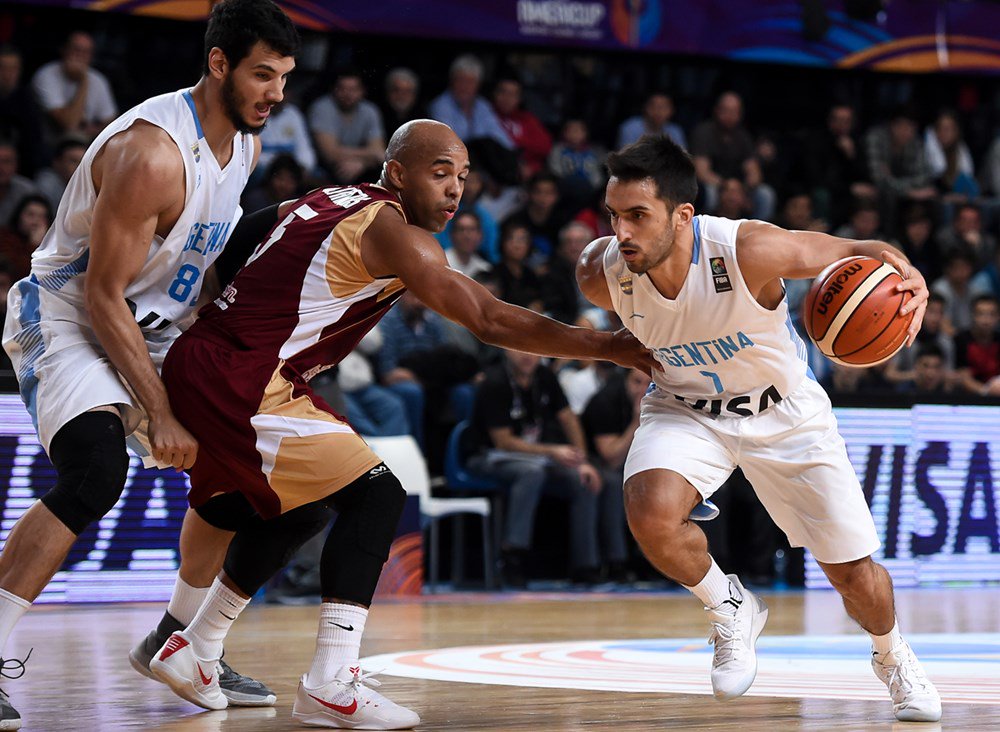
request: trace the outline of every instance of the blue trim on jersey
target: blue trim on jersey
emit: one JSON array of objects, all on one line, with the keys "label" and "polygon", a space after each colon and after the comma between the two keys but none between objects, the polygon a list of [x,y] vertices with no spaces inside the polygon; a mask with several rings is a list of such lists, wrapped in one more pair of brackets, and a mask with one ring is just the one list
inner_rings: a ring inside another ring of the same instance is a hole
[{"label": "blue trim on jersey", "polygon": [[694,239],[692,259],[692,264],[697,265],[700,259],[701,243],[700,226],[698,217],[693,217],[693,229]]},{"label": "blue trim on jersey", "polygon": [[50,291],[57,291],[63,288],[70,280],[86,271],[89,263],[90,250],[88,248],[76,259],[69,263],[37,278],[32,276],[32,281]]},{"label": "blue trim on jersey", "polygon": [[36,276],[32,275],[16,284],[21,296],[21,306],[18,320],[21,329],[13,338],[21,349],[22,357],[17,374],[20,395],[32,420],[36,432],[38,431],[37,402],[38,379],[35,372],[35,365],[46,349],[41,326],[39,284]]},{"label": "blue trim on jersey", "polygon": [[183,92],[183,97],[190,109],[192,114],[196,129],[197,137],[200,139],[204,138],[204,135],[200,121],[192,95],[190,91]]},{"label": "blue trim on jersey", "polygon": [[791,318],[791,313],[786,313],[786,319],[785,323],[790,335],[792,342],[795,346],[797,355],[800,359],[806,363],[807,369],[806,375],[814,381],[818,381],[808,362],[808,348],[806,344],[799,335],[795,328]]}]

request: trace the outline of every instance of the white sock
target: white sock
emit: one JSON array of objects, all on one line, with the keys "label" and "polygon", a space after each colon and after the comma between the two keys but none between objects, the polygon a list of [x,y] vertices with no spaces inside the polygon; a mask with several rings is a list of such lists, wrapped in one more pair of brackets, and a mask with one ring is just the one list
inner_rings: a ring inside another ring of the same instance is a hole
[{"label": "white sock", "polygon": [[8,638],[15,625],[28,609],[32,603],[0,588],[0,654],[5,649]]},{"label": "white sock", "polygon": [[880,660],[889,652],[903,641],[896,619],[894,617],[894,625],[888,634],[881,636],[869,633],[872,640],[873,648],[874,652]]},{"label": "white sock", "polygon": [[316,652],[306,680],[306,686],[315,689],[323,686],[331,681],[341,667],[359,659],[361,641],[368,612],[368,608],[338,603],[322,603],[317,637]]},{"label": "white sock", "polygon": [[167,612],[184,626],[188,626],[193,620],[204,600],[210,592],[210,587],[194,587],[186,583],[178,574],[170,600],[167,607]]},{"label": "white sock", "polygon": [[219,579],[215,579],[205,599],[191,623],[187,626],[185,633],[190,639],[195,655],[204,660],[213,660],[222,657],[223,642],[232,624],[249,602],[224,585]]},{"label": "white sock", "polygon": [[711,558],[711,565],[705,577],[695,586],[684,586],[698,597],[708,609],[715,609],[728,600],[733,599],[741,601],[743,596],[740,591],[721,570],[713,558]]}]

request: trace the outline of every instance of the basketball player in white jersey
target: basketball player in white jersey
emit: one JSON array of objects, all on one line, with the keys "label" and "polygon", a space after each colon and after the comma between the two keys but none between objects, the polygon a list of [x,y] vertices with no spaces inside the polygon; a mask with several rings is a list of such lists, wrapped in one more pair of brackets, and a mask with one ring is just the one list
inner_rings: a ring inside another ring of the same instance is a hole
[{"label": "basketball player in white jersey", "polygon": [[641,406],[641,420],[625,464],[625,503],[629,527],[648,559],[665,575],[685,585],[704,603],[713,628],[710,640],[716,646],[711,677],[715,697],[725,700],[743,695],[756,675],[755,643],[767,617],[766,605],[733,575],[725,575],[708,553],[705,535],[687,519],[691,509],[718,489],[738,465],[742,468],[764,506],[794,546],[808,546],[843,599],[847,611],[873,638],[872,668],[889,689],[896,718],[909,721],[937,721],[941,715],[941,700],[897,627],[890,576],[869,557],[879,546],[875,526],[836,424],[829,399],[808,370],[805,347],[791,326],[781,278],[812,278],[830,263],[855,254],[886,260],[904,276],[898,288],[914,295],[902,309],[915,314],[907,337],[910,344],[920,328],[928,292],[923,278],[896,249],[878,241],[854,241],[811,232],[788,231],[760,221],[737,221],[695,214],[696,173],[689,155],[667,138],[649,136],[609,156],[606,202],[615,236],[596,240],[583,252],[577,274],[584,293],[597,306],[615,310],[634,335],[655,353],[662,367]]},{"label": "basketball player in white jersey", "polygon": [[[113,507],[121,495],[129,463],[124,439],[146,417],[149,453],[159,464],[185,470],[194,463],[198,444],[173,416],[158,370],[169,345],[194,316],[205,277],[240,214],[239,199],[261,148],[257,139],[272,106],[281,101],[287,74],[293,69],[299,36],[287,16],[270,0],[226,0],[214,8],[206,35],[204,75],[194,88],[151,98],[113,121],[91,145],[65,191],[54,222],[32,259],[32,275],[11,287],[3,342],[16,370],[22,396],[58,476],[56,485],[29,509],[12,529],[0,559],[0,651],[18,619],[58,570],[79,534]],[[231,534],[200,525],[184,527],[205,540],[197,548],[219,565]],[[0,729],[19,729],[22,720],[5,695],[0,694]],[[23,669],[23,663],[9,659],[2,666]]]}]

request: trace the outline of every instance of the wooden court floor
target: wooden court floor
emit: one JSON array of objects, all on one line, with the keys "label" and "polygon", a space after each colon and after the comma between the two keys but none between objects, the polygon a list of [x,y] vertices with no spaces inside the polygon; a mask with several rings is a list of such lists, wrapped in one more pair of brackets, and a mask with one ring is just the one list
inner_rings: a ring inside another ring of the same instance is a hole
[{"label": "wooden court floor", "polygon": [[[316,607],[250,606],[237,623],[227,645],[227,660],[239,670],[267,681],[279,696],[277,708],[203,712],[172,695],[166,688],[137,675],[127,664],[127,649],[157,622],[163,607],[152,605],[42,607],[31,611],[16,629],[8,652],[13,656],[35,647],[24,678],[2,683],[25,720],[24,730],[158,730],[178,732],[250,732],[301,729],[289,717],[297,681],[311,660],[317,619]],[[805,730],[1000,730],[1000,704],[946,704],[942,725],[894,723],[887,696],[878,702],[748,696],[724,705],[705,695],[615,692],[616,679],[609,674],[605,691],[472,684],[382,676],[382,690],[396,701],[416,709],[423,719],[420,730],[613,730],[617,731],[678,729],[762,731]],[[369,616],[363,655],[458,646],[602,639],[681,638],[707,637],[707,622],[696,601],[684,594],[547,596],[457,595],[376,604]],[[899,592],[899,616],[905,632],[1000,632],[1000,590],[958,590],[947,592]],[[833,592],[763,594],[772,609],[765,635],[836,634],[853,632]],[[983,680],[1000,689],[1000,679]]]}]

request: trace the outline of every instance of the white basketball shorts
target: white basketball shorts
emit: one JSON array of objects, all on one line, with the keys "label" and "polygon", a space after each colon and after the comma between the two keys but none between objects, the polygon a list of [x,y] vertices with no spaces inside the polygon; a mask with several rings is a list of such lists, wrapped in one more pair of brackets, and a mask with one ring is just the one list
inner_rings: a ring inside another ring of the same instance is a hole
[{"label": "white basketball shorts", "polygon": [[724,483],[735,468],[740,466],[768,513],[787,536],[792,546],[806,546],[821,563],[842,563],[867,557],[881,545],[860,484],[851,464],[827,394],[814,380],[806,378],[787,398],[761,413],[750,417],[711,417],[657,388],[642,400],[640,422],[625,464],[625,479],[646,470],[665,469],[681,474],[706,499]]},{"label": "white basketball shorts", "polygon": [[87,318],[76,306],[41,287],[29,277],[14,284],[10,289],[2,345],[12,360],[22,398],[33,420],[42,446],[48,452],[53,436],[71,419],[97,407],[116,406],[123,418],[127,435],[134,430],[142,415],[140,408],[109,361],[90,326],[76,322]]}]

